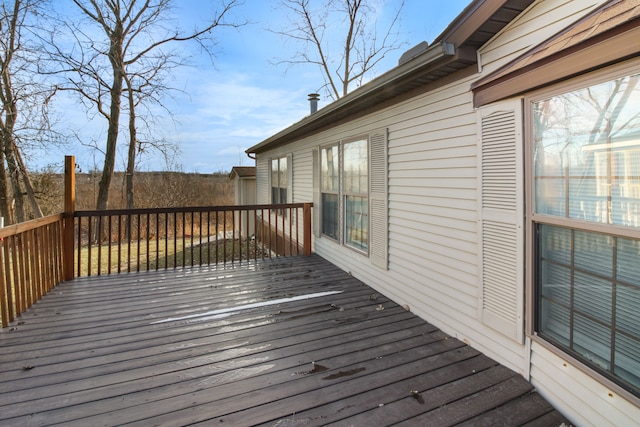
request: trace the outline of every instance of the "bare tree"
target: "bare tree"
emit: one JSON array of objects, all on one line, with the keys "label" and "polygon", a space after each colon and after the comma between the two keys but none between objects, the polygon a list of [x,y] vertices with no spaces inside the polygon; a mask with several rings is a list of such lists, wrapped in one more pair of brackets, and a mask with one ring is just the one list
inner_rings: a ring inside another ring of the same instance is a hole
[{"label": "bare tree", "polygon": [[0,139],[0,214],[6,217],[9,223],[21,222],[27,219],[26,195],[31,209],[31,217],[42,217],[42,212],[36,199],[31,179],[24,161],[23,149],[36,140],[45,140],[44,134],[50,130],[47,111],[47,106],[52,93],[36,79],[37,73],[33,66],[37,59],[38,52],[29,35],[33,33],[36,18],[41,14],[41,7],[44,2],[40,0],[15,0],[11,2],[3,2],[0,6]]},{"label": "bare tree", "polygon": [[325,83],[320,89],[326,90],[329,97],[335,100],[345,95],[355,86],[360,86],[364,80],[389,53],[402,47],[403,43],[399,42],[396,28],[399,24],[400,14],[404,5],[404,0],[399,1],[385,31],[379,32],[376,26],[376,6],[372,0],[328,0],[321,2],[310,0],[281,0],[281,5],[289,11],[290,27],[274,32],[287,38],[301,43],[302,49],[295,54],[293,58],[279,61],[290,66],[298,64],[313,64],[320,67]]},{"label": "bare tree", "polygon": [[[79,93],[86,107],[95,111],[107,121],[107,130],[103,169],[98,190],[97,209],[107,209],[109,192],[114,171],[121,116],[123,112],[129,114],[129,146],[127,171],[132,173],[135,169],[135,154],[138,147],[137,134],[138,116],[135,111],[143,103],[150,100],[161,103],[161,93],[169,88],[162,85],[160,76],[173,68],[183,65],[186,61],[185,54],[177,49],[175,43],[191,41],[198,43],[206,53],[212,55],[213,38],[212,31],[218,27],[236,27],[241,24],[228,23],[226,19],[232,9],[240,4],[240,0],[222,0],[220,7],[203,27],[186,32],[171,27],[169,18],[173,0],[72,0],[83,16],[90,22],[91,28],[73,24],[69,18],[64,21],[75,40],[73,48],[54,42],[54,57],[65,64],[64,72],[69,76],[65,87]],[[129,205],[133,206],[133,180]]]}]

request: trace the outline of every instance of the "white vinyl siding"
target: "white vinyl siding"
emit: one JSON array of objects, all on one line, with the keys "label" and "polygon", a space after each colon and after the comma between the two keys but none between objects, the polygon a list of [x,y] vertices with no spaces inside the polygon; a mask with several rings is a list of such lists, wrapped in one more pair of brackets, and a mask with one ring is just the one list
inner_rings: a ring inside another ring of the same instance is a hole
[{"label": "white vinyl siding", "polygon": [[524,237],[523,219],[522,116],[521,102],[517,100],[505,102],[479,110],[479,195],[479,215],[480,267],[479,271],[480,291],[480,314],[482,321],[519,343],[523,343],[524,331],[523,321],[524,281],[523,263]]},{"label": "white vinyl siding", "polygon": [[560,0],[556,1],[537,1],[523,14],[514,20],[495,37],[480,49],[480,66],[484,74],[494,71],[507,62],[513,60],[547,39],[552,35],[559,32],[569,25],[587,14],[600,5],[606,2],[606,0]]}]

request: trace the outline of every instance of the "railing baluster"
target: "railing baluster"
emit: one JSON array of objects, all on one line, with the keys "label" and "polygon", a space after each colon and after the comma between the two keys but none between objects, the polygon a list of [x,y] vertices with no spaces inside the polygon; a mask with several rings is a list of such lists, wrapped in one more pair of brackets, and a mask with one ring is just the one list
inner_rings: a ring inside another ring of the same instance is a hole
[{"label": "railing baluster", "polygon": [[207,264],[209,267],[210,263],[210,251],[211,247],[210,236],[210,210],[207,210]]},{"label": "railing baluster", "polygon": [[98,224],[97,237],[98,235],[97,242],[98,246],[97,249],[98,253],[97,262],[97,275],[99,276],[101,275],[102,265],[102,216],[98,216],[97,218]]},{"label": "railing baluster", "polygon": [[138,259],[136,261],[136,271],[140,271],[140,240],[140,215],[139,213],[136,217],[136,237],[135,239],[137,243],[138,241],[136,255]]},{"label": "railing baluster", "polygon": [[14,278],[16,269],[12,269],[13,261],[15,257],[15,252],[13,249],[15,246],[15,238],[13,236],[5,238],[5,253],[7,257],[5,265],[8,290],[9,316],[9,321],[13,321],[18,314],[17,312],[18,302],[16,295],[16,286]]},{"label": "railing baluster", "polygon": [[164,216],[164,266],[165,270],[169,268],[169,213],[165,213]]},{"label": "railing baluster", "polygon": [[156,212],[155,217],[155,223],[156,251],[156,266],[155,270],[157,271],[159,269],[160,259],[159,255],[160,239],[159,225],[160,219],[160,214]]},{"label": "railing baluster", "polygon": [[107,262],[106,273],[107,275],[111,274],[112,264],[112,249],[111,245],[112,237],[112,215],[107,215],[107,240],[106,244],[107,254]]},{"label": "railing baluster", "polygon": [[33,230],[28,230],[23,233],[24,237],[24,254],[23,265],[25,273],[25,287],[26,303],[25,310],[35,302],[35,291],[33,271],[34,248],[33,237]]},{"label": "railing baluster", "polygon": [[34,290],[32,304],[39,300],[44,294],[44,289],[41,273],[41,267],[40,263],[43,257],[43,251],[45,250],[42,246],[43,242],[39,235],[42,231],[42,228],[32,230],[32,244],[33,242],[31,257],[31,263],[33,267],[33,288]]},{"label": "railing baluster", "polygon": [[121,273],[122,255],[122,215],[118,215],[118,242],[117,255],[118,253],[117,259],[118,257],[117,264],[117,271],[119,275]]},{"label": "railing baluster", "polygon": [[250,229],[249,212],[249,208],[244,211],[245,213],[246,235],[247,242],[246,249],[246,255],[247,261],[250,261],[251,257],[250,258],[251,237],[250,233],[251,227]]},{"label": "railing baluster", "polygon": [[231,241],[232,247],[231,251],[232,261],[232,265],[235,261],[235,254],[236,252],[235,247],[235,243],[238,239],[240,250],[241,253],[241,242],[240,238],[236,239],[236,231],[238,228],[236,224],[236,216],[234,211],[231,212],[232,216],[232,222]]},{"label": "railing baluster", "polygon": [[126,224],[127,248],[127,272],[131,272],[131,243],[132,237],[131,233],[132,225],[131,227],[132,215],[127,213],[126,218]]},{"label": "railing baluster", "polygon": [[0,318],[2,323],[2,327],[6,326],[9,322],[13,320],[10,314],[13,310],[10,295],[11,295],[11,291],[9,275],[9,270],[7,261],[9,256],[9,252],[4,239],[0,240],[0,263],[4,268],[0,275]]},{"label": "railing baluster", "polygon": [[174,260],[173,264],[173,268],[177,268],[177,254],[178,250],[177,239],[177,213],[174,212],[173,219],[173,227],[174,245],[173,250],[174,248],[174,257],[173,255]]},{"label": "railing baluster", "polygon": [[227,214],[228,213],[224,212],[223,219],[223,232],[222,230],[223,238],[223,254],[224,262],[226,265],[227,259],[227,240],[226,236],[227,230]]},{"label": "railing baluster", "polygon": [[199,233],[199,247],[198,245],[199,252],[199,256],[198,265],[202,265],[203,264],[202,259],[202,238],[203,230],[202,217],[203,213],[201,210],[199,213],[199,227],[198,225]]},{"label": "railing baluster", "polygon": [[88,241],[87,264],[87,268],[88,276],[91,276],[91,269],[92,265],[91,261],[92,243],[92,226],[93,220],[92,222],[92,217],[88,222]]},{"label": "railing baluster", "polygon": [[215,237],[215,256],[216,256],[215,260],[215,264],[218,264],[219,260],[219,243],[218,239],[219,233],[219,211],[216,210],[216,216]]},{"label": "railing baluster", "polygon": [[193,247],[194,241],[194,213],[192,210],[191,214],[190,241],[191,241],[190,246],[190,250],[191,262],[190,264],[193,268],[194,262],[194,245]]}]

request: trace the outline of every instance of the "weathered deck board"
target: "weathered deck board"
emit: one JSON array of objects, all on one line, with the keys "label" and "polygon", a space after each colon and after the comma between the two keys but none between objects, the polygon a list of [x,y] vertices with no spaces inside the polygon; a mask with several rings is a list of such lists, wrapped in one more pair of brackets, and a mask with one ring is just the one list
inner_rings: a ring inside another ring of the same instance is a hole
[{"label": "weathered deck board", "polygon": [[565,419],[537,394],[524,379],[461,342],[453,339],[317,256],[265,260],[253,264],[189,268],[184,270],[135,273],[82,279],[60,285],[0,335],[0,425],[221,425],[246,426],[353,425],[485,425],[558,424]]}]

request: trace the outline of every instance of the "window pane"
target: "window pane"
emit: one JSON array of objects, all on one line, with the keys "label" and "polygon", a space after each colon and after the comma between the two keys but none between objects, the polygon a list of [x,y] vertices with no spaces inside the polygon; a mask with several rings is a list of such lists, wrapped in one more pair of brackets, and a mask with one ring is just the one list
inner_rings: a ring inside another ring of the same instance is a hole
[{"label": "window pane", "polygon": [[607,277],[611,277],[613,264],[613,237],[606,235],[579,231],[575,231],[574,244],[574,250],[575,264],[576,268],[585,270],[601,274]]},{"label": "window pane", "polygon": [[628,239],[619,238],[617,242],[617,261],[616,265],[617,269],[617,279],[625,282],[629,284],[639,284],[640,278],[640,241]]},{"label": "window pane", "polygon": [[615,374],[630,384],[637,389],[640,389],[640,340],[630,338],[623,335],[618,335],[616,339],[615,365],[614,370]]},{"label": "window pane", "polygon": [[279,160],[277,159],[273,159],[271,163],[271,186],[274,187],[279,187]]},{"label": "window pane", "polygon": [[[287,188],[287,158],[285,157],[280,159],[279,160],[279,187],[282,188]],[[285,201],[281,202],[285,204]]]},{"label": "window pane", "polygon": [[349,142],[344,144],[344,191],[348,194],[368,194],[368,140],[358,140],[360,141]]},{"label": "window pane", "polygon": [[338,219],[338,195],[323,193],[322,196],[322,234],[323,234],[337,240],[339,236],[338,235],[339,226]]},{"label": "window pane", "polygon": [[348,196],[345,199],[345,243],[348,245],[360,250],[366,251],[368,247],[368,197]]},{"label": "window pane", "polygon": [[339,190],[338,182],[339,178],[339,157],[338,146],[333,146],[324,148],[321,151],[321,190],[325,191],[336,192],[336,194]]},{"label": "window pane", "polygon": [[640,317],[638,313],[640,302],[640,241],[567,228],[538,224],[536,233],[538,250],[536,284],[537,290],[537,332],[543,337],[603,373],[634,393],[640,396]]},{"label": "window pane", "polygon": [[610,370],[611,329],[604,325],[598,323],[587,317],[574,313],[573,338],[573,349],[587,361],[604,370]]},{"label": "window pane", "polygon": [[637,111],[640,104],[639,75],[634,75],[603,83],[536,102],[533,106],[535,193],[535,212],[602,223],[640,227],[640,116]]},{"label": "window pane", "polygon": [[541,213],[564,217],[566,213],[565,186],[565,181],[562,179],[554,178],[550,176],[537,176],[535,187],[536,187],[535,200],[536,212]]}]

